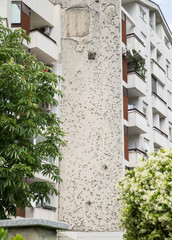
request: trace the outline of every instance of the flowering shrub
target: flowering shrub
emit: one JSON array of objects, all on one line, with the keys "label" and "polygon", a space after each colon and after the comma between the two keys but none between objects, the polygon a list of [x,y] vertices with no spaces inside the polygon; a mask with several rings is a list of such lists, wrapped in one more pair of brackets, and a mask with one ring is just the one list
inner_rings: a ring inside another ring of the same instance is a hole
[{"label": "flowering shrub", "polygon": [[150,154],[148,159],[144,157],[142,159],[139,166],[135,167],[133,170],[127,171],[125,176],[123,178],[118,184],[120,191],[119,200],[121,200],[121,223],[122,227],[126,229],[126,233],[124,235],[124,240],[172,240],[172,149],[162,149],[154,153]]}]

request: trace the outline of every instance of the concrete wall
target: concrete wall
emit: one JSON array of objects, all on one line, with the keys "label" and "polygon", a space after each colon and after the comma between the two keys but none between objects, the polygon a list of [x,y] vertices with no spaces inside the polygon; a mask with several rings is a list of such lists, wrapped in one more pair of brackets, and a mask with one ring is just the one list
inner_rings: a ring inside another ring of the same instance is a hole
[{"label": "concrete wall", "polygon": [[43,228],[38,228],[40,227],[35,228],[29,227],[31,228],[21,228],[15,227],[17,228],[9,228],[8,231],[8,235],[7,240],[10,240],[12,236],[13,237],[14,237],[18,234],[22,235],[22,237],[26,240],[46,240],[48,239],[55,240],[57,239],[56,234],[56,230],[49,229]]},{"label": "concrete wall", "polygon": [[120,1],[108,0],[102,0],[98,3],[92,0],[60,0],[56,2],[62,5],[62,74],[65,78],[65,82],[62,85],[65,96],[62,102],[62,116],[63,128],[66,133],[67,146],[63,151],[63,161],[60,163],[61,175],[63,182],[60,186],[59,211],[59,220],[69,223],[71,231],[111,231],[113,232],[119,229],[117,222],[119,205],[114,198],[116,195],[115,185],[117,181],[122,175],[123,168],[122,123],[122,94],[121,85],[120,20]]}]

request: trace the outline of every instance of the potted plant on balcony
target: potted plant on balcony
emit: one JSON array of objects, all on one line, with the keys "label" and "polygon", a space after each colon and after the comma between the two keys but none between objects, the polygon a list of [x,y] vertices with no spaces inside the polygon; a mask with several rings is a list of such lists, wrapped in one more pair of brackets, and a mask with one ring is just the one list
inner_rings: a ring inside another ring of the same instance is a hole
[{"label": "potted plant on balcony", "polygon": [[136,71],[145,81],[146,75],[146,73],[147,71],[145,67],[145,59],[139,56],[138,56],[137,52],[133,49],[132,51],[132,55],[130,52],[127,56],[128,69],[131,71],[132,70]]}]

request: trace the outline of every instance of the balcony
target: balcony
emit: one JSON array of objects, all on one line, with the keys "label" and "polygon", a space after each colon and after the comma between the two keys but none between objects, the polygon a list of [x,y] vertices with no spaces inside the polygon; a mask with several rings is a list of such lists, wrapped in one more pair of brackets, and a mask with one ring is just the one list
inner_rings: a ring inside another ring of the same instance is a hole
[{"label": "balcony", "polygon": [[140,149],[134,148],[132,149],[128,149],[129,153],[129,167],[131,167],[131,168],[136,166],[137,165],[138,165],[140,159],[144,156],[146,156],[145,152],[141,151]]},{"label": "balcony", "polygon": [[162,115],[166,117],[167,115],[167,109],[166,102],[159,96],[154,92],[152,92],[152,106],[154,110],[154,112],[158,112]]},{"label": "balcony", "polygon": [[151,59],[151,74],[155,76],[162,84],[165,84],[165,70],[153,59]]},{"label": "balcony", "polygon": [[145,80],[135,71],[130,71],[127,76],[128,78],[128,96],[129,98],[134,97],[142,97],[146,95],[147,90],[147,86]]},{"label": "balcony", "polygon": [[30,32],[31,42],[28,46],[28,47],[30,50],[31,54],[35,54],[38,59],[39,60],[47,64],[53,64],[53,62],[57,61],[58,57],[58,47],[55,41],[48,36],[42,33],[38,30],[37,29]]},{"label": "balcony", "polygon": [[127,34],[127,44],[131,47],[132,51],[134,49],[136,52],[136,56],[137,54],[139,58],[140,55],[140,57],[145,58],[146,49],[144,43],[142,41],[136,34],[132,33],[131,34]]},{"label": "balcony", "polygon": [[153,138],[154,144],[162,147],[168,147],[168,136],[167,134],[163,132],[155,126],[153,126]]},{"label": "balcony", "polygon": [[129,109],[128,112],[128,133],[129,135],[138,134],[143,134],[147,132],[147,120],[145,115],[137,109],[133,108],[134,109]]}]

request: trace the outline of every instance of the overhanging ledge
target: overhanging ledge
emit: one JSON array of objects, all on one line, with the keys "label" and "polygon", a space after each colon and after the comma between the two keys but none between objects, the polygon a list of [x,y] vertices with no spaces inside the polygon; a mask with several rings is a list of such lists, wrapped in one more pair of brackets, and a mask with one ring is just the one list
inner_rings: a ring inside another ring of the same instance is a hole
[{"label": "overhanging ledge", "polygon": [[50,229],[63,230],[67,230],[69,229],[69,225],[65,223],[61,222],[52,221],[43,219],[24,218],[23,218],[19,219],[15,219],[5,220],[0,220],[0,227],[7,228],[20,228],[25,227],[23,228],[30,227],[41,227]]}]

